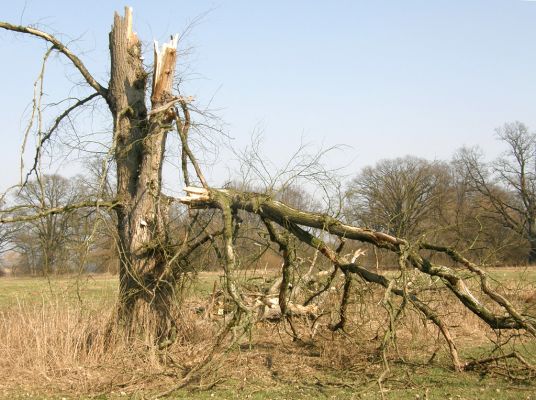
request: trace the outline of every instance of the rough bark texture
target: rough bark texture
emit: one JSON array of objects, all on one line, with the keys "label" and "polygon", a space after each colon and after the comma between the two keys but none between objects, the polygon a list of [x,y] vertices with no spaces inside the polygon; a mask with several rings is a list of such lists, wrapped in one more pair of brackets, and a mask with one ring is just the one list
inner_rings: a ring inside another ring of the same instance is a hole
[{"label": "rough bark texture", "polygon": [[536,238],[532,237],[530,239],[529,237],[529,242],[530,248],[529,252],[528,261],[529,265],[535,265],[536,263]]},{"label": "rough bark texture", "polygon": [[[115,156],[117,164],[117,191],[120,204],[116,209],[118,217],[118,230],[120,241],[120,319],[132,333],[142,326],[158,340],[167,336],[172,328],[170,312],[174,284],[163,279],[166,267],[165,249],[168,242],[166,226],[168,204],[161,194],[161,174],[167,133],[170,129],[173,118],[166,109],[149,114],[145,102],[148,75],[142,64],[140,42],[132,29],[132,11],[127,8],[124,18],[116,14],[110,35],[111,75],[107,100],[113,115]],[[170,100],[176,58],[176,39],[165,45],[155,59],[153,90],[151,97],[152,108],[156,109]]]},{"label": "rough bark texture", "polygon": [[[112,202],[94,201],[41,209],[33,215],[17,217],[0,218],[0,223],[22,222],[38,219],[79,208],[104,206],[115,209],[118,219],[117,226],[119,242],[120,280],[118,318],[130,336],[139,333],[147,333],[151,340],[159,341],[168,338],[173,328],[173,319],[171,313],[176,278],[181,274],[182,268],[173,268],[182,263],[191,251],[213,237],[210,233],[181,247],[181,252],[168,257],[169,242],[167,233],[168,199],[161,194],[162,170],[167,134],[175,121],[179,131],[185,153],[190,159],[201,182],[206,184],[195,158],[187,146],[187,135],[190,124],[188,106],[191,98],[185,99],[171,94],[176,62],[177,35],[160,48],[156,42],[152,84],[150,96],[151,109],[146,105],[148,76],[142,61],[141,43],[132,29],[132,10],[126,7],[124,17],[116,13],[109,37],[109,45],[111,61],[109,87],[105,87],[94,78],[79,58],[54,36],[34,28],[14,25],[0,21],[0,28],[32,35],[42,39],[52,45],[46,55],[55,50],[67,57],[89,86],[96,92],[76,102],[57,117],[51,129],[45,132],[35,160],[39,157],[43,142],[48,140],[62,122],[71,112],[99,96],[107,102],[113,118],[113,135],[112,146],[117,168],[117,198]],[[177,103],[181,106],[184,116],[183,122],[178,114]]]}]

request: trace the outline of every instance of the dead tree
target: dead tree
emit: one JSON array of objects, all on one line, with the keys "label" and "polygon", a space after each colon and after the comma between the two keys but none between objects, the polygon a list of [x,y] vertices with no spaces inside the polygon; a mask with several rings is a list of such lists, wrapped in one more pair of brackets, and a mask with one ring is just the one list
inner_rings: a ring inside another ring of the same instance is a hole
[{"label": "dead tree", "polygon": [[[5,22],[0,22],[0,28],[35,36],[49,42],[52,49],[61,53],[70,60],[92,90],[85,99],[79,100],[57,117],[52,126],[43,136],[41,147],[37,150],[36,165],[44,143],[51,138],[62,121],[75,109],[98,97],[105,100],[113,120],[113,130],[111,140],[117,171],[117,198],[112,202],[95,201],[68,206],[72,208],[96,206],[113,208],[117,215],[120,259],[120,296],[119,319],[131,333],[142,327],[157,339],[168,335],[172,327],[170,304],[173,294],[174,271],[169,262],[167,247],[169,242],[166,227],[168,200],[161,192],[162,172],[167,136],[176,121],[180,126],[181,137],[186,138],[189,125],[188,100],[172,93],[177,54],[178,35],[160,47],[155,41],[152,80],[142,61],[141,43],[132,27],[132,9],[126,8],[124,17],[116,14],[109,37],[110,59],[110,79],[107,87],[95,79],[79,58],[54,36],[31,27],[13,25]],[[41,210],[35,217],[66,211],[60,208],[54,210]],[[150,104],[146,104],[148,81],[152,82],[150,90]],[[173,264],[177,265],[181,258],[174,257]],[[184,111],[179,117],[177,105]],[[2,222],[13,222],[8,218],[4,218]]]}]

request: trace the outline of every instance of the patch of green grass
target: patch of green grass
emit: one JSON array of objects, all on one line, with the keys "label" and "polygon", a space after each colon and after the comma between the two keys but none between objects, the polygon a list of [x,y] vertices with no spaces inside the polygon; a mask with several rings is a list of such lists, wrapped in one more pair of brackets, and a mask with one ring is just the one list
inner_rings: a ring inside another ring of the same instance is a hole
[{"label": "patch of green grass", "polygon": [[30,304],[42,302],[55,301],[64,301],[68,303],[73,303],[77,302],[90,304],[105,301],[112,301],[116,297],[118,284],[117,277],[111,276],[82,276],[78,277],[52,277],[48,279],[42,278],[16,277],[0,278],[0,308],[17,306],[19,304]]},{"label": "patch of green grass", "polygon": [[[70,302],[92,302],[113,300],[117,294],[118,282],[117,276],[103,275],[81,275],[83,276],[65,277],[36,278],[28,277],[8,277],[0,278],[0,307],[13,306],[21,302],[26,303],[54,299],[63,299]],[[221,272],[200,272],[195,279],[186,281],[187,295],[194,295],[205,298],[211,294],[215,286],[220,289],[222,285]],[[536,267],[508,267],[506,268],[489,268],[488,273],[493,279],[504,282],[515,281],[536,285]],[[238,279],[251,280],[251,277],[244,277],[240,272]],[[394,271],[388,271],[387,274],[394,274]]]},{"label": "patch of green grass", "polygon": [[[118,291],[118,277],[110,275],[82,275],[80,276],[65,276],[44,278],[40,277],[8,277],[0,278],[0,308],[16,306],[20,303],[29,304],[52,300],[63,301],[70,303],[92,304],[102,302],[114,301]],[[217,288],[221,288],[223,283],[220,272],[203,272],[194,277],[187,277],[185,281],[186,295],[206,298],[213,292],[215,283]]]},{"label": "patch of green grass", "polygon": [[186,278],[187,280],[186,285],[187,291],[186,295],[194,295],[199,297],[206,298],[213,292],[215,286],[219,289],[224,284],[222,278],[221,279],[222,273],[220,272],[202,272],[191,278],[190,277]]},{"label": "patch of green grass", "polygon": [[[382,383],[384,398],[393,400],[438,399],[470,399],[495,400],[504,399],[508,400],[531,399],[536,399],[536,387],[530,385],[513,383],[499,377],[483,376],[473,373],[457,373],[437,367],[423,367],[413,368],[409,366],[391,365],[392,374]],[[235,381],[228,381],[210,390],[202,391],[181,390],[173,394],[169,399],[197,399],[201,400],[216,399],[255,399],[259,400],[272,399],[309,399],[313,398],[334,399],[382,399],[379,386],[375,378],[365,382],[349,382],[343,385],[324,383],[320,381],[308,384],[303,382],[289,383],[274,382],[270,387],[257,385],[253,382],[246,383]]]},{"label": "patch of green grass", "polygon": [[536,267],[504,267],[502,268],[498,267],[496,268],[490,268],[486,271],[492,279],[502,282],[515,281],[527,283],[536,285]]},{"label": "patch of green grass", "polygon": [[[511,383],[499,378],[488,377],[482,378],[476,374],[456,373],[438,368],[427,367],[423,370],[410,370],[406,368],[394,369],[394,375],[383,383],[383,390],[384,398],[394,400],[439,399],[448,399],[459,400],[468,399],[491,400],[525,400],[536,399],[536,388],[532,386]],[[276,382],[271,386],[258,385],[253,382],[246,383],[237,381],[227,381],[221,385],[205,391],[180,390],[167,397],[169,399],[189,399],[196,400],[225,399],[282,400],[289,399],[367,399],[371,400],[382,399],[379,386],[376,381],[370,381],[366,384],[352,383],[342,386],[331,385],[320,382],[309,384],[298,382],[291,384]],[[136,399],[153,398],[145,393],[127,394],[129,399]],[[119,394],[110,394],[99,397],[105,400],[115,400],[126,397]]]},{"label": "patch of green grass", "polygon": [[[412,368],[405,366],[392,366],[392,374],[383,384],[384,398],[390,400],[443,399],[462,400],[466,399],[491,400],[536,400],[536,387],[532,385],[512,383],[498,377],[482,377],[473,373],[457,373],[436,367]],[[289,383],[274,382],[272,386],[258,385],[254,382],[245,382],[230,380],[209,390],[200,391],[184,389],[165,397],[166,399],[219,400],[244,399],[260,400],[329,399],[359,399],[378,400],[382,398],[378,384],[374,379],[366,383],[351,382],[344,386],[330,385],[321,381],[309,384],[301,382]],[[129,399],[133,400],[153,398],[159,393],[112,393],[100,395],[91,399],[110,400]],[[49,396],[26,394],[19,395],[11,393],[9,398],[26,399],[73,399],[68,395],[55,395]]]}]

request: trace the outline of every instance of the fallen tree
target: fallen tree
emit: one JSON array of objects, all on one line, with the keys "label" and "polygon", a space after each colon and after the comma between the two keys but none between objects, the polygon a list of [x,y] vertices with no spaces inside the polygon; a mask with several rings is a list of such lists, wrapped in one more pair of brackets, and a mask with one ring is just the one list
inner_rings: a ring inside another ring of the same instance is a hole
[{"label": "fallen tree", "polygon": [[[220,189],[185,187],[187,196],[177,199],[191,208],[219,208],[224,216],[226,252],[226,273],[229,290],[238,307],[246,310],[236,290],[232,273],[235,263],[232,246],[233,240],[232,221],[229,217],[235,214],[237,209],[258,215],[261,219],[277,223],[281,229],[320,252],[333,263],[334,267],[346,274],[356,274],[365,281],[377,284],[396,295],[403,297],[439,328],[449,346],[454,368],[459,371],[463,368],[458,356],[456,348],[446,325],[433,310],[406,287],[397,287],[396,282],[380,274],[372,272],[356,263],[345,260],[317,234],[308,231],[303,227],[314,228],[320,232],[343,238],[371,244],[379,248],[386,249],[398,255],[401,270],[412,267],[427,275],[439,277],[441,281],[464,305],[493,329],[513,329],[524,330],[536,338],[536,317],[529,315],[523,315],[506,298],[489,287],[487,273],[453,249],[423,242],[412,245],[403,239],[372,230],[345,224],[329,215],[309,212],[295,209],[264,194],[238,191],[230,189]],[[467,278],[478,277],[483,292],[494,305],[500,306],[504,314],[495,313],[472,293],[465,283],[460,270],[432,263],[429,256],[422,255],[423,250],[446,254],[458,266],[471,273]],[[272,240],[280,245],[285,262],[284,266],[292,263],[289,256],[289,250],[279,236],[274,232],[274,228],[267,225]],[[279,299],[279,304],[284,315],[285,294],[286,286],[282,284]],[[344,311],[344,304],[350,284],[344,286],[341,308]],[[344,327],[344,312],[341,312],[341,323],[336,325],[337,330]]]}]

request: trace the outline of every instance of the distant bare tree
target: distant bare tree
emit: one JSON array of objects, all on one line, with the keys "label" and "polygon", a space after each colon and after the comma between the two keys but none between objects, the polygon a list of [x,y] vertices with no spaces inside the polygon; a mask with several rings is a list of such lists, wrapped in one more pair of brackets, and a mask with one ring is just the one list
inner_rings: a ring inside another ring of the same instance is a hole
[{"label": "distant bare tree", "polygon": [[375,229],[379,230],[398,236],[410,238],[422,232],[425,228],[425,221],[442,210],[448,193],[449,181],[449,173],[447,165],[437,162],[430,162],[426,160],[408,156],[409,157],[380,161],[373,167],[367,167],[355,178],[351,182],[348,189],[348,215],[350,219]]},{"label": "distant bare tree", "polygon": [[[14,243],[13,245],[13,240],[14,236],[19,229],[19,225],[8,225],[0,224],[0,255],[1,255],[13,249]],[[0,202],[0,209],[2,205],[4,202]]]},{"label": "distant bare tree", "polygon": [[[74,236],[76,229],[73,225],[75,221],[74,212],[60,213],[46,215],[45,217],[19,223],[20,229],[14,239],[18,249],[23,255],[31,271],[37,273],[48,274],[52,272],[61,272],[66,267],[67,255],[67,244]],[[44,175],[38,180],[28,182],[17,196],[16,201],[18,209],[17,213],[22,216],[31,214],[43,208],[59,208],[79,201],[83,195],[80,187],[81,179],[70,180],[58,175]]]},{"label": "distant bare tree", "polygon": [[507,150],[498,158],[491,162],[484,161],[482,152],[475,148],[471,149],[463,148],[456,154],[455,161],[462,169],[470,189],[480,194],[487,200],[483,205],[488,213],[488,217],[494,219],[502,225],[524,238],[529,245],[528,263],[536,263],[536,136],[522,122],[514,122],[505,124],[496,130],[498,138],[507,146]]},{"label": "distant bare tree", "polygon": [[[4,224],[0,224],[0,276],[6,273],[3,268],[6,265],[3,265],[3,256],[8,252],[12,250],[15,246],[14,242],[14,238],[20,228],[20,226],[16,224],[12,224],[8,225]],[[3,206],[5,202],[0,200],[0,209],[4,208]]]}]

